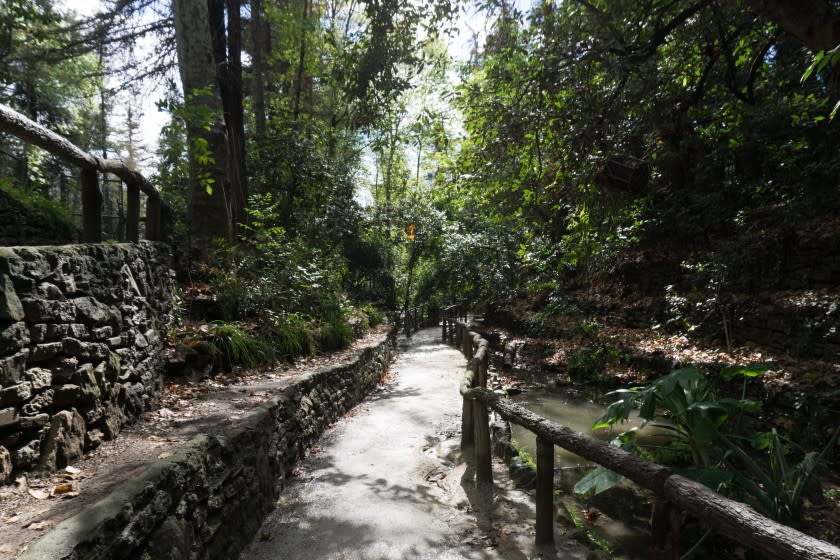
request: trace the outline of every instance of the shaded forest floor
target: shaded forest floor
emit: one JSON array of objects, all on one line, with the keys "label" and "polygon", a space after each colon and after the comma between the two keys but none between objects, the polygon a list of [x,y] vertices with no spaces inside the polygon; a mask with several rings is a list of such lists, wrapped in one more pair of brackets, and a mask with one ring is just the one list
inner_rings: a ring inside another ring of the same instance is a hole
[{"label": "shaded forest floor", "polygon": [[63,471],[41,475],[35,472],[19,474],[14,483],[0,487],[0,558],[14,558],[52,527],[106,496],[122,483],[136,476],[157,460],[167,457],[180,445],[200,434],[217,434],[229,428],[259,405],[279,393],[301,374],[345,361],[358,351],[380,339],[391,326],[381,325],[355,341],[347,349],[286,364],[243,370],[200,380],[177,378],[168,380],[159,408],[145,413],[135,424],[125,427],[116,439],[106,442]]}]

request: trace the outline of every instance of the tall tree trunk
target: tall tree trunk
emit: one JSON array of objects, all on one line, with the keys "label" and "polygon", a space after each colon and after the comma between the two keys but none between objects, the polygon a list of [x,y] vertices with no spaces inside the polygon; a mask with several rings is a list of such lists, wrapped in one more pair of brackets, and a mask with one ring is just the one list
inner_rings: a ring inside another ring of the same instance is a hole
[{"label": "tall tree trunk", "polygon": [[241,53],[242,49],[241,34],[241,18],[240,14],[241,0],[227,0],[228,16],[228,65],[229,87],[228,96],[229,106],[225,112],[231,159],[231,182],[234,208],[233,215],[236,225],[245,223],[247,219],[246,213],[248,192],[246,162],[243,97],[242,84],[242,70]]},{"label": "tall tree trunk", "polygon": [[252,74],[253,78],[252,93],[252,99],[255,121],[255,131],[257,138],[261,138],[265,135],[266,117],[265,86],[265,74],[266,70],[265,59],[265,45],[266,33],[262,10],[262,0],[251,0],[251,25],[252,47]]},{"label": "tall tree trunk", "polygon": [[[214,239],[221,237],[229,242],[232,238],[232,218],[226,170],[228,157],[227,142],[222,115],[222,107],[214,60],[207,0],[173,0],[173,8],[179,68],[186,104],[204,108],[210,116],[210,122],[197,122],[189,117],[186,121],[190,178],[189,182],[188,221],[193,247],[201,258],[206,258],[212,249]],[[203,159],[209,156],[209,163],[199,164],[199,156]]]},{"label": "tall tree trunk", "polygon": [[[241,71],[241,24],[239,0],[208,0],[209,17],[216,71],[223,110],[228,143],[228,165],[227,172],[230,186],[232,223],[234,232],[238,229],[238,224],[245,222],[245,210],[247,196],[244,141],[244,121]],[[227,6],[227,27],[225,23],[225,10]]]},{"label": "tall tree trunk", "polygon": [[298,119],[300,112],[300,106],[304,77],[304,69],[306,50],[306,45],[307,27],[309,15],[309,0],[303,0],[303,10],[301,24],[301,29],[299,51],[299,56],[295,87],[294,110],[294,120]]}]

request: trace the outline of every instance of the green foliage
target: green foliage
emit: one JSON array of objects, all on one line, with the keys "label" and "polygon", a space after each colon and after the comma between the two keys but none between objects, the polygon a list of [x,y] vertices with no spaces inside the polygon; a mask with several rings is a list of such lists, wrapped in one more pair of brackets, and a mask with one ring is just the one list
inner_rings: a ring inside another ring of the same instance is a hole
[{"label": "green foliage", "polygon": [[564,503],[564,507],[570,519],[576,528],[583,530],[588,540],[594,545],[605,552],[612,557],[616,551],[604,538],[598,535],[587,527],[579,513],[571,503]]},{"label": "green foliage", "polygon": [[[612,271],[636,245],[676,243],[683,240],[701,246],[715,237],[758,229],[752,217],[762,208],[778,205],[779,216],[807,219],[838,204],[834,186],[839,163],[836,122],[825,120],[830,86],[829,61],[837,52],[818,54],[801,82],[800,76],[810,60],[796,41],[736,5],[670,3],[625,3],[538,5],[525,15],[506,5],[489,5],[485,8],[492,25],[484,45],[461,68],[463,84],[456,88],[455,104],[463,112],[466,135],[454,165],[455,184],[446,190],[448,196],[473,203],[464,214],[484,216],[514,233],[529,283],[542,285],[569,270]],[[694,327],[708,314],[707,326],[721,323],[728,334],[724,301],[715,299],[698,320],[678,311]],[[674,22],[663,36],[663,22]],[[711,264],[721,264],[717,254]]]},{"label": "green foliage", "polygon": [[[636,407],[643,426],[650,422],[670,433],[690,450],[693,464],[708,467],[714,465],[719,459],[716,447],[723,426],[737,410],[756,411],[761,407],[759,402],[746,399],[717,398],[713,389],[702,372],[695,368],[686,368],[676,370],[646,386],[614,391],[608,394],[619,398],[608,407],[605,414],[593,424],[593,429],[601,429],[625,422]],[[665,422],[655,422],[658,418]],[[625,433],[634,434],[635,430]]]},{"label": "green foliage", "polygon": [[[821,50],[815,54],[813,60],[800,78],[800,82],[804,84],[812,74],[819,74],[828,68],[836,67],[840,61],[840,44],[838,46],[828,51]],[[837,101],[830,113],[829,119],[833,120],[840,109],[840,101]],[[817,120],[822,120],[818,116]]]},{"label": "green foliage", "polygon": [[[721,439],[729,451],[727,459],[731,464],[744,470],[735,479],[737,486],[744,491],[749,503],[760,512],[775,520],[795,526],[802,526],[802,511],[807,487],[817,468],[826,462],[840,435],[840,428],[836,428],[822,452],[806,452],[793,442],[780,436],[775,429],[755,435],[751,442],[754,449],[766,452],[767,463],[756,460],[730,439],[725,437]],[[792,458],[795,454],[798,460]]]},{"label": "green foliage", "polygon": [[511,441],[511,445],[517,452],[518,456],[522,462],[522,464],[528,468],[536,474],[537,468],[536,461],[535,457],[524,448],[524,446],[516,440],[512,439]]},{"label": "green foliage", "polygon": [[611,488],[620,483],[624,478],[623,476],[603,467],[596,467],[590,471],[576,483],[573,489],[574,493],[584,495],[589,493],[598,494]]},{"label": "green foliage", "polygon": [[345,318],[337,318],[326,322],[318,329],[315,337],[318,348],[324,351],[330,351],[343,349],[348,347],[353,339],[353,330]]},{"label": "green foliage", "polygon": [[560,315],[567,315],[578,316],[583,313],[576,302],[563,293],[558,291],[551,292],[542,307],[538,312],[538,316],[542,318],[548,318]]},{"label": "green foliage", "polygon": [[347,319],[347,311],[338,299],[334,297],[326,297],[320,301],[319,315],[321,318],[320,325],[315,335],[316,344],[319,349],[326,351],[339,350],[348,347],[353,339],[353,330]]},{"label": "green foliage", "polygon": [[260,329],[262,335],[274,350],[278,358],[290,361],[301,355],[305,356],[313,354],[316,349],[315,338],[307,321],[299,313],[278,313],[267,310],[260,317]]},{"label": "green foliage", "polygon": [[[56,9],[53,1],[37,0],[5,0],[0,11],[0,101],[38,123],[60,134],[85,150],[103,145],[96,117],[98,107],[95,101],[102,86],[104,73],[102,62],[90,48],[79,48],[90,39],[82,37],[81,26],[70,16],[66,16]],[[16,186],[25,190],[40,190],[45,197],[53,199],[63,198],[66,203],[73,203],[76,197],[69,194],[78,192],[77,170],[38,148],[23,143],[11,136],[4,136],[0,141],[0,177],[14,177]]]},{"label": "green foliage", "polygon": [[[746,399],[746,382],[763,374],[768,369],[765,364],[725,367],[720,374],[724,379],[743,378],[742,399],[717,398],[704,375],[694,367],[677,370],[647,386],[612,392],[618,399],[609,406],[606,413],[593,425],[594,429],[611,427],[627,420],[634,409],[638,408],[643,427],[648,421],[672,433],[673,441],[655,453],[660,459],[673,452],[687,451],[691,460],[690,466],[702,468],[683,471],[685,475],[718,490],[724,490],[744,498],[760,512],[778,521],[795,525],[801,522],[803,505],[806,488],[816,469],[825,463],[840,434],[840,428],[835,431],[821,452],[806,452],[791,441],[780,436],[775,429],[746,438],[739,435],[741,414],[745,411],[757,411],[761,403]],[[575,487],[576,493],[601,492],[622,481],[622,477],[600,466],[589,473]],[[644,449],[636,439],[637,427],[619,435],[612,443],[633,452],[643,453]],[[747,439],[754,450],[766,453],[766,460],[756,458],[736,443],[739,439]]]},{"label": "green foliage", "polygon": [[79,235],[79,229],[75,219],[65,206],[49,199],[34,191],[23,190],[12,185],[9,179],[0,178],[0,188],[2,195],[11,199],[12,203],[4,215],[12,220],[12,224],[22,225],[27,224],[31,225],[40,224],[47,230],[55,233],[56,237],[70,241],[77,239]]},{"label": "green foliage", "polygon": [[270,363],[274,361],[274,349],[264,340],[252,334],[241,324],[217,321],[209,323],[206,327],[206,342],[211,346],[215,369],[222,371],[230,371],[233,366],[238,365],[249,367],[253,367],[261,363]]},{"label": "green foliage", "polygon": [[568,370],[572,374],[588,378],[593,377],[598,378],[602,377],[606,368],[620,364],[625,359],[625,353],[620,349],[606,341],[600,339],[584,345],[568,355],[567,363]]},{"label": "green foliage", "polygon": [[244,232],[241,244],[223,245],[219,253],[219,266],[212,270],[212,286],[220,301],[224,316],[230,319],[257,315],[266,310],[278,313],[287,312],[317,315],[322,292],[338,291],[339,276],[329,257],[295,239],[290,239],[283,227],[277,225],[277,203],[270,194],[252,196],[249,210],[250,222],[243,226]]},{"label": "green foliage", "polygon": [[367,303],[362,305],[360,309],[367,317],[369,327],[374,328],[384,323],[386,318],[384,313],[371,304]]}]

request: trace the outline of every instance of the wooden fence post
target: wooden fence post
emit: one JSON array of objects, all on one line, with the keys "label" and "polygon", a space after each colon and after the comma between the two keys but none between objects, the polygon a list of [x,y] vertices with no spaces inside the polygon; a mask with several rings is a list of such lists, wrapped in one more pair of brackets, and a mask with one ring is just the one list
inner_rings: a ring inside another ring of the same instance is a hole
[{"label": "wooden fence post", "polygon": [[161,222],[161,200],[147,196],[146,207],[146,239],[152,241],[162,241]]},{"label": "wooden fence post", "polygon": [[127,191],[126,231],[126,241],[137,243],[140,239],[139,232],[140,210],[140,188],[134,183],[126,183]]},{"label": "wooden fence post", "polygon": [[[462,424],[461,428],[462,432],[461,445],[462,455],[469,469],[473,463],[474,433],[474,427],[475,423],[474,414],[474,409],[472,401],[466,398],[462,398]],[[475,384],[475,375],[473,378],[473,387]],[[471,366],[468,363],[468,368]]]},{"label": "wooden fence post", "polygon": [[98,172],[96,168],[83,168],[80,173],[83,226],[83,242],[90,243],[100,243],[102,240],[102,211],[103,197],[99,183]]},{"label": "wooden fence post", "polygon": [[462,330],[462,351],[467,360],[471,360],[473,357],[473,338],[470,333],[465,326]]},{"label": "wooden fence post", "polygon": [[[489,416],[487,407],[485,403],[477,399],[473,402],[474,410],[476,477],[476,484],[492,487],[493,481],[491,447],[489,427]],[[477,386],[487,389],[487,345],[479,346],[476,363],[478,381]]]},{"label": "wooden fence post", "polygon": [[554,547],[554,522],[553,499],[554,467],[554,447],[552,443],[537,436],[537,455],[536,506],[536,546]]},{"label": "wooden fence post", "polygon": [[679,560],[680,556],[679,546],[681,517],[681,513],[671,502],[657,497],[653,502],[652,525],[651,529],[654,553],[654,560]]}]

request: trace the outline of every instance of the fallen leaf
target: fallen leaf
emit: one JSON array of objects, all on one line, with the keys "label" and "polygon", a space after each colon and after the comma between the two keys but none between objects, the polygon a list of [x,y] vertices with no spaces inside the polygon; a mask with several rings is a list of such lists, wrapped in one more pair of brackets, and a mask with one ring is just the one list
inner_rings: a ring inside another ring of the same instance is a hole
[{"label": "fallen leaf", "polygon": [[54,486],[53,491],[53,495],[58,495],[65,494],[73,490],[73,485],[70,483],[59,483]]},{"label": "fallen leaf", "polygon": [[28,525],[24,528],[35,530],[42,530],[47,528],[55,524],[55,521],[51,520],[46,520],[38,522],[34,522]]},{"label": "fallen leaf", "polygon": [[50,493],[48,491],[39,489],[35,489],[29,488],[28,492],[31,496],[37,499],[42,500],[46,499],[50,497]]}]

